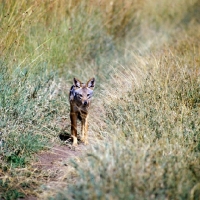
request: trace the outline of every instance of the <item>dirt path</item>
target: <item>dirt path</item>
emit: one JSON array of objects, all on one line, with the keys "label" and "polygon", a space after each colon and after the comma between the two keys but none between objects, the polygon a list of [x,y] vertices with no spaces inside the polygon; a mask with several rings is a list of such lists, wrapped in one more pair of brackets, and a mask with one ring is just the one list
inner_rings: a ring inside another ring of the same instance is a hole
[{"label": "dirt path", "polygon": [[[78,146],[74,149],[71,144],[72,144],[70,134],[65,130],[69,130],[70,128],[69,120],[64,118],[60,123],[60,129],[64,131],[59,135],[59,139],[64,142],[55,142],[57,144],[47,151],[40,152],[36,156],[36,162],[32,163],[33,169],[39,170],[41,174],[42,184],[39,189],[39,192],[37,192],[38,197],[32,196],[28,196],[20,200],[40,200],[46,199],[51,196],[51,197],[56,194],[58,190],[62,189],[68,185],[66,184],[75,180],[76,174],[73,167],[71,165],[70,160],[72,159],[78,161],[82,158],[80,157],[85,154],[87,150],[91,148],[96,143],[98,139],[99,142],[99,137],[97,137],[95,132],[90,131],[89,138],[89,145],[85,145],[79,141]],[[90,118],[91,129],[95,129],[95,126],[99,128],[99,127],[103,127],[103,123],[101,121],[99,116],[95,118]],[[96,113],[96,116],[102,114],[103,111],[101,111],[98,106],[92,109],[93,113]],[[80,132],[80,123],[78,127],[78,132]],[[69,179],[70,176],[70,181]]]},{"label": "dirt path", "polygon": [[49,196],[53,196],[58,190],[63,188],[67,186],[67,178],[69,177],[69,173],[73,180],[72,176],[76,177],[74,170],[75,169],[71,167],[70,162],[71,159],[79,160],[82,154],[86,151],[88,147],[82,144],[79,144],[78,147],[72,149],[70,145],[65,145],[61,144],[53,147],[49,150],[48,151],[44,151],[36,155],[36,159],[37,161],[33,164],[33,168],[39,170],[42,175],[42,179],[43,184],[41,185],[39,190],[40,190],[39,196],[35,197],[36,196],[28,196],[22,199],[25,200],[36,200],[45,199]]},{"label": "dirt path", "polygon": [[43,191],[40,196],[39,199],[43,199],[50,194],[54,195],[53,194],[60,189],[67,186],[67,181],[66,181],[70,173],[70,176],[75,176],[74,169],[71,167],[70,163],[70,159],[80,160],[79,159],[80,156],[86,151],[87,147],[82,144],[78,144],[80,145],[75,149],[72,149],[71,147],[63,145],[58,145],[54,146],[51,150],[47,152],[43,152],[38,155],[38,162],[34,164],[39,168],[37,169],[42,169],[42,173],[46,174],[46,183],[42,186],[41,186]]}]

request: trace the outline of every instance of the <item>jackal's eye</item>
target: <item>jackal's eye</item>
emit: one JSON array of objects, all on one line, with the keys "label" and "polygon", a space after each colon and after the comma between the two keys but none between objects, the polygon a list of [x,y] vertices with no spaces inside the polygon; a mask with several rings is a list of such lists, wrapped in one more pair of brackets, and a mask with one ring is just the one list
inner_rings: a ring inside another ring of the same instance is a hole
[{"label": "jackal's eye", "polygon": [[91,94],[87,94],[88,98],[90,95]]},{"label": "jackal's eye", "polygon": [[82,96],[83,95],[79,94],[79,97],[82,98]]}]

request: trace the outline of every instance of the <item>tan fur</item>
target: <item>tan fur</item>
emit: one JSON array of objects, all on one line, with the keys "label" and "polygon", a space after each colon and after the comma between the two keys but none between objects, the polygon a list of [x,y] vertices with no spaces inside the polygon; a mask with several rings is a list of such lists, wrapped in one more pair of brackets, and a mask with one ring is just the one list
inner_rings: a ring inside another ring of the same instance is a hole
[{"label": "tan fur", "polygon": [[95,79],[93,78],[89,80],[86,84],[80,83],[82,82],[75,78],[74,79],[74,83],[71,88],[69,95],[70,107],[71,130],[71,135],[73,139],[73,146],[77,145],[77,119],[80,119],[81,121],[81,140],[84,144],[88,144],[88,133],[87,135],[88,129],[88,113],[91,102],[90,103],[93,94],[93,90],[95,86]]}]

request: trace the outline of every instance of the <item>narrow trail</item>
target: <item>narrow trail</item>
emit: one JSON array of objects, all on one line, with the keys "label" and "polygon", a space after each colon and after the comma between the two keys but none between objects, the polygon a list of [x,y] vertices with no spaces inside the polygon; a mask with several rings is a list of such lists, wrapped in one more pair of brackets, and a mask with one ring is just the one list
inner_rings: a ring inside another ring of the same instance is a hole
[{"label": "narrow trail", "polygon": [[35,168],[36,167],[42,171],[42,173],[46,174],[46,182],[42,187],[43,191],[40,198],[38,199],[43,199],[51,193],[53,194],[60,189],[67,186],[67,178],[69,177],[69,173],[73,174],[74,170],[69,163],[71,158],[72,159],[79,160],[79,158],[87,149],[87,147],[82,144],[80,144],[74,149],[70,148],[69,146],[61,145],[57,145],[53,147],[50,151],[40,153],[38,156],[38,161],[39,162],[35,163]]},{"label": "narrow trail", "polygon": [[69,164],[71,159],[76,160],[78,161],[81,156],[85,153],[88,148],[88,146],[83,145],[85,144],[80,143],[75,149],[71,149],[70,145],[57,144],[53,147],[50,150],[41,152],[37,154],[36,155],[36,162],[33,163],[32,168],[41,172],[43,178],[42,183],[42,184],[39,189],[41,193],[37,193],[37,197],[35,196],[25,196],[27,197],[20,199],[23,200],[34,200],[47,199],[47,197],[55,195],[58,191],[58,190],[62,189],[67,186],[67,179],[70,173],[72,180],[73,178],[72,176],[76,177],[74,170],[74,168]]},{"label": "narrow trail", "polygon": [[[35,160],[32,164],[33,170],[38,170],[41,175],[41,180],[39,180],[42,184],[37,192],[37,196],[27,196],[19,200],[41,200],[46,199],[51,196],[51,197],[55,195],[58,191],[66,187],[69,182],[71,183],[76,180],[76,176],[75,170],[72,166],[70,160],[72,159],[78,162],[81,161],[81,157],[85,155],[89,149],[100,141],[100,139],[97,135],[95,129],[99,129],[105,126],[101,120],[101,117],[98,117],[104,112],[99,106],[91,107],[91,113],[95,113],[97,117],[91,117],[89,120],[89,144],[85,145],[78,140],[80,142],[76,148],[72,148],[72,142],[69,131],[70,129],[70,124],[69,119],[65,118],[62,119],[59,124],[61,132],[58,137],[62,142],[58,142],[56,141],[54,146],[49,149],[50,150],[43,151],[35,155]],[[80,122],[79,121],[78,128],[78,134],[81,130]]]}]

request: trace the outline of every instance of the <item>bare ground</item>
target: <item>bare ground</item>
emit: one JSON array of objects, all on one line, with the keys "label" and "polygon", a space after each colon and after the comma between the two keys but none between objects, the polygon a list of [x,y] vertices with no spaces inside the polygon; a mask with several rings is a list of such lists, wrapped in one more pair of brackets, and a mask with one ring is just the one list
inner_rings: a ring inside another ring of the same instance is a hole
[{"label": "bare ground", "polygon": [[46,199],[47,197],[54,196],[55,193],[61,189],[67,186],[67,178],[69,177],[69,173],[71,177],[70,182],[76,175],[74,169],[71,165],[70,162],[71,159],[75,160],[79,160],[79,157],[84,154],[86,150],[88,147],[81,143],[75,148],[71,148],[73,147],[69,144],[65,145],[62,144],[58,145],[58,144],[53,147],[49,150],[48,151],[44,151],[36,155],[36,161],[33,165],[33,169],[37,170],[41,173],[43,178],[42,183],[43,183],[39,189],[39,192],[37,192],[37,197],[35,196],[27,196],[22,200],[35,200]]}]

